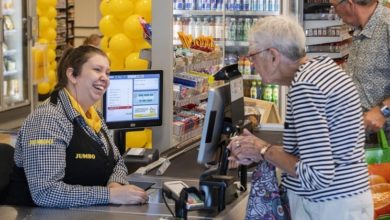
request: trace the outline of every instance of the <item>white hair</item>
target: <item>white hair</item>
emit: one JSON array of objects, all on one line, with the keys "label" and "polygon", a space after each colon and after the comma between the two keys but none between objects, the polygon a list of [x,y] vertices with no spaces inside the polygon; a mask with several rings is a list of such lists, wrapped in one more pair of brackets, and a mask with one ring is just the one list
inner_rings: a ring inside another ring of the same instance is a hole
[{"label": "white hair", "polygon": [[303,29],[296,20],[291,17],[283,16],[268,16],[259,20],[251,29],[249,35],[249,41],[254,44],[257,49],[262,50],[268,48],[276,48],[278,51],[291,60],[295,61],[305,56],[305,35]]}]

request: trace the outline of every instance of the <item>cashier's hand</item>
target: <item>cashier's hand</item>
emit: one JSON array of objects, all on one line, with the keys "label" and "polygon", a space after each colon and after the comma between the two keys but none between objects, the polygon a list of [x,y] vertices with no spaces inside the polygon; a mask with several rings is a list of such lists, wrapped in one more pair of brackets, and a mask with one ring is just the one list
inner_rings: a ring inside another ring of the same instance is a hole
[{"label": "cashier's hand", "polygon": [[109,187],[110,193],[110,197],[109,199],[111,204],[143,204],[147,202],[148,198],[148,196],[146,192],[142,189],[134,185],[125,185],[115,184],[111,185],[110,183]]},{"label": "cashier's hand", "polygon": [[227,148],[231,151],[229,159],[230,161],[234,161],[240,163],[238,164],[248,165],[254,162],[258,163],[261,159],[261,155],[260,152],[261,146],[265,146],[267,143],[253,135],[253,134],[246,129],[244,129],[243,133],[239,136],[233,138],[230,142]]},{"label": "cashier's hand", "polygon": [[386,119],[383,115],[379,107],[377,106],[367,111],[369,112],[364,113],[364,122],[366,130],[376,132],[383,127],[386,121]]}]

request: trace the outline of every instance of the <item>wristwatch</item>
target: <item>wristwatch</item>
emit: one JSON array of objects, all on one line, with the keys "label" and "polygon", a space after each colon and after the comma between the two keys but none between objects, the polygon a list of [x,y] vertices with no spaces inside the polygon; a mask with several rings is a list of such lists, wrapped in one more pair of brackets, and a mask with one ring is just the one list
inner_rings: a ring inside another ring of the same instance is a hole
[{"label": "wristwatch", "polygon": [[265,158],[265,153],[274,145],[270,144],[267,144],[261,148],[260,153],[261,159],[264,160]]},{"label": "wristwatch", "polygon": [[386,118],[390,117],[390,107],[381,103],[380,106],[381,111],[385,118],[386,116]]}]

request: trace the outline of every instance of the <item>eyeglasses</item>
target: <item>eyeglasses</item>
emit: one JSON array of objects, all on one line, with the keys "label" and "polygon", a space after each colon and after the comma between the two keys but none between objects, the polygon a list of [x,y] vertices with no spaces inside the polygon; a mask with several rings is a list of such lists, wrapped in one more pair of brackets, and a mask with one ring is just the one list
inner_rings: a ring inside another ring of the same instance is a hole
[{"label": "eyeglasses", "polygon": [[246,57],[249,61],[253,63],[255,56],[261,53],[270,49],[271,48],[266,48],[266,49],[255,52],[251,54],[248,54]]},{"label": "eyeglasses", "polygon": [[340,1],[336,4],[333,5],[333,6],[335,9],[341,4],[347,0],[342,0]]}]

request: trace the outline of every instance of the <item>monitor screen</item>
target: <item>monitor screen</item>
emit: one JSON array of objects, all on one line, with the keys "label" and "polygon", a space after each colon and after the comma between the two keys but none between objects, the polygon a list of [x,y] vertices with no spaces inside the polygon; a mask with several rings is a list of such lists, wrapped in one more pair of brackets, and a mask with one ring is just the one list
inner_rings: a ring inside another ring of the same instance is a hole
[{"label": "monitor screen", "polygon": [[217,159],[216,155],[222,139],[222,135],[229,127],[234,126],[244,121],[244,108],[243,81],[242,77],[238,77],[229,82],[220,86],[210,89],[208,93],[208,98],[204,123],[201,138],[197,161],[202,164],[213,162]]},{"label": "monitor screen", "polygon": [[154,126],[160,126],[162,123],[162,95],[163,91],[162,87],[163,83],[162,79],[163,75],[163,70],[146,70],[144,71],[112,71],[109,76],[110,80],[110,85],[103,97],[103,115],[108,128],[114,129],[140,128]]}]

